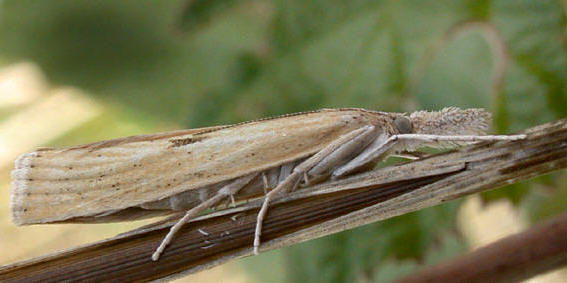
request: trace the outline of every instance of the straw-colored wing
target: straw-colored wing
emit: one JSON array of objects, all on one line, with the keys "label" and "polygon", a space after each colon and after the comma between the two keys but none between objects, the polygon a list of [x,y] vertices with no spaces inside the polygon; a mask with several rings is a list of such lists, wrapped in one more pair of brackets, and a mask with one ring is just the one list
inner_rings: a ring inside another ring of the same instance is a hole
[{"label": "straw-colored wing", "polygon": [[233,125],[124,138],[69,148],[41,150],[23,155],[16,161],[16,167],[12,174],[12,194],[11,205],[14,224],[47,223],[88,216],[104,215],[183,192],[270,168],[311,155],[342,135],[359,127],[370,124],[376,116],[376,112],[370,112],[360,109],[338,109],[302,113]]}]

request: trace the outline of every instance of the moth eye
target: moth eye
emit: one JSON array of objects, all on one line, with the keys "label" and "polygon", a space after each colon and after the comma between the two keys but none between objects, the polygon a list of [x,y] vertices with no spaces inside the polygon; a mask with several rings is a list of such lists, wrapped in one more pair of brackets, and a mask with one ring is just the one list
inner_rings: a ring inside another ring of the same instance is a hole
[{"label": "moth eye", "polygon": [[400,116],[394,120],[394,124],[396,128],[399,132],[401,134],[407,134],[412,132],[413,131],[411,123],[408,117]]}]

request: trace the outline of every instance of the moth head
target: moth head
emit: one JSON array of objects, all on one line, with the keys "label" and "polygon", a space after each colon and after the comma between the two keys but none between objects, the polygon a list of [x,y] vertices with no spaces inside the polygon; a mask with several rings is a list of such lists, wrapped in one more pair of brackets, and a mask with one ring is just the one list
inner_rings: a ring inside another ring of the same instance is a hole
[{"label": "moth head", "polygon": [[413,133],[420,134],[445,135],[484,135],[488,129],[491,122],[491,114],[483,109],[478,108],[464,109],[454,107],[450,107],[437,111],[419,111],[411,113],[409,117],[413,131]]}]

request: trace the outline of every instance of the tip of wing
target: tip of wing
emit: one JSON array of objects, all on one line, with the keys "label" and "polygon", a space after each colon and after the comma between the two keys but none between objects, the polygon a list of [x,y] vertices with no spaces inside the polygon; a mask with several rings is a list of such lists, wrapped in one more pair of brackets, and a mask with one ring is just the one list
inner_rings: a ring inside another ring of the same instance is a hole
[{"label": "tip of wing", "polygon": [[28,196],[29,180],[29,173],[32,168],[31,164],[31,160],[37,156],[37,152],[32,152],[21,155],[15,162],[15,169],[11,173],[11,201],[10,199],[11,216],[12,222],[17,225],[32,224],[26,220],[26,214],[27,210],[24,205]]}]

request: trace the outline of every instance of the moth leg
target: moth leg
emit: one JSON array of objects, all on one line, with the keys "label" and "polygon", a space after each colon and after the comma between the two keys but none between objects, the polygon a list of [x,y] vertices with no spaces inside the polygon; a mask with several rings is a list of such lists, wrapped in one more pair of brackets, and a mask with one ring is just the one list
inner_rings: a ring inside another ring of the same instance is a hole
[{"label": "moth leg", "polygon": [[258,173],[255,173],[235,179],[235,180],[221,188],[217,193],[217,194],[193,208],[187,211],[185,215],[174,225],[170,229],[170,230],[166,236],[162,241],[159,246],[156,250],[152,255],[152,260],[157,261],[163,252],[166,247],[172,240],[175,234],[181,229],[184,224],[196,216],[203,211],[214,206],[216,204],[224,199],[228,196],[231,196],[235,194],[241,189],[247,185]]},{"label": "moth leg", "polygon": [[265,172],[262,172],[262,178],[264,186],[263,185],[264,194],[267,194],[268,192],[267,190],[270,186],[268,180],[268,179]]},{"label": "moth leg", "polygon": [[415,160],[423,158],[429,155],[428,153],[424,152],[415,151],[415,152],[406,151],[402,151],[391,155],[392,156],[394,156],[412,160]]},{"label": "moth leg", "polygon": [[197,229],[198,232],[205,236],[208,236],[209,234],[209,233],[199,228],[200,229]]},{"label": "moth leg", "polygon": [[352,143],[359,143],[359,139],[368,139],[372,140],[376,134],[376,130],[374,126],[368,126],[352,131],[342,136],[309,158],[302,162],[293,169],[291,174],[284,179],[271,191],[266,196],[257,217],[254,242],[254,254],[258,254],[258,250],[260,243],[260,239],[263,221],[266,215],[269,203],[274,196],[281,192],[288,192],[295,189],[307,172],[331,156],[338,157],[349,154],[344,153],[353,149]]},{"label": "moth leg", "polygon": [[235,207],[236,206],[235,199],[233,194],[231,194],[226,196],[225,209],[229,208],[232,204],[232,207]]},{"label": "moth leg", "polygon": [[437,135],[415,134],[400,134],[391,136],[384,140],[384,136],[382,136],[377,139],[359,155],[348,163],[338,168],[333,172],[332,177],[335,178],[341,177],[350,173],[354,172],[358,169],[368,165],[369,163],[378,161],[386,156],[389,150],[399,141],[409,141],[423,143],[457,142],[497,141],[508,140],[518,140],[526,138],[526,135],[486,135],[482,136],[466,135],[457,136]]},{"label": "moth leg", "polygon": [[303,175],[303,180],[304,184],[308,185],[310,184],[309,177],[307,172],[304,172]]},{"label": "moth leg", "polygon": [[373,142],[382,140],[387,135],[374,131],[369,131],[354,138],[345,143],[338,149],[331,153],[318,163],[308,170],[305,175],[305,180],[306,184],[310,183],[308,177],[315,179],[327,178],[331,172],[331,171],[348,162],[358,155]]},{"label": "moth leg", "polygon": [[373,141],[365,150],[353,159],[346,164],[334,170],[332,174],[332,178],[338,178],[356,171],[367,166],[371,163],[378,161],[386,156],[387,152],[395,145],[398,140],[399,135],[395,135],[388,137],[385,135],[381,135]]}]

